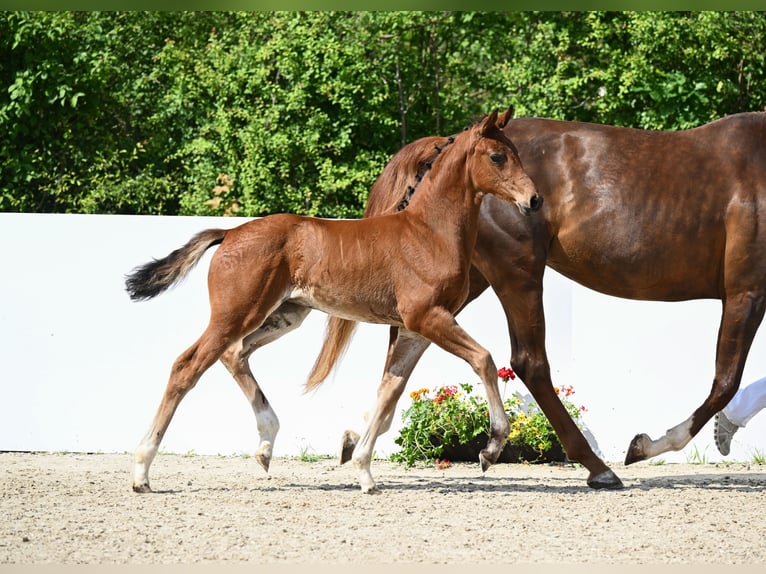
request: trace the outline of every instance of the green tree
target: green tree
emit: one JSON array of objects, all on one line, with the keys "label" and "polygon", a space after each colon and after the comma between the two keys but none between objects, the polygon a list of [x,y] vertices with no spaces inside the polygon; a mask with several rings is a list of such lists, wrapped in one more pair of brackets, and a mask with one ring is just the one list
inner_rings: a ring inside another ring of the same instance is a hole
[{"label": "green tree", "polygon": [[488,110],[514,104],[518,114],[657,129],[685,129],[737,111],[762,110],[766,104],[766,14],[755,12],[1,12],[0,17],[0,195],[0,211],[261,215],[285,211],[328,217],[360,216],[370,187],[390,156],[404,143],[425,135],[455,133]]}]

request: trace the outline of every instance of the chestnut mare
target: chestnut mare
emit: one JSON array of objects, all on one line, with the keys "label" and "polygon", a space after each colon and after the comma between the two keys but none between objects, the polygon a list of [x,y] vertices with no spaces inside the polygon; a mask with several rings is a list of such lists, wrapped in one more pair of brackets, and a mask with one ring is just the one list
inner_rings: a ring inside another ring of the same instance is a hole
[{"label": "chestnut mare", "polygon": [[[766,293],[766,112],[736,114],[693,129],[674,132],[649,131],[593,124],[530,118],[510,120],[503,131],[516,145],[525,169],[545,199],[545,206],[535,218],[524,218],[491,197],[482,204],[468,303],[491,285],[506,313],[512,348],[511,364],[551,422],[570,459],[582,463],[589,471],[588,484],[595,488],[622,488],[621,480],[595,454],[554,393],[546,351],[542,290],[545,265],[585,286],[609,295],[638,300],[677,301],[706,298],[721,299],[722,308],[713,384],[707,397],[691,416],[655,441],[645,434],[637,434],[627,450],[625,465],[685,447],[714,414],[727,404],[738,388],[749,349],[765,312]],[[429,141],[423,140],[404,147],[384,170],[369,195],[366,217],[386,213],[396,208],[392,191],[408,180],[428,154]],[[328,335],[310,379],[323,380],[350,337],[354,324],[342,318],[329,318]],[[395,368],[410,373],[429,343],[423,340],[397,339],[396,328],[391,331],[400,359]],[[345,448],[353,450],[353,439]]]},{"label": "chestnut mare", "polygon": [[[515,205],[525,215],[539,208],[542,201],[522,166],[515,148],[501,130],[496,111],[437,149],[432,167],[417,187],[409,190],[404,202],[411,200],[406,211],[362,220],[326,220],[283,214],[256,219],[230,230],[209,229],[196,235],[187,244],[161,260],[154,260],[134,270],[125,280],[132,300],[150,299],[162,292],[185,276],[211,246],[220,245],[210,263],[208,283],[211,312],[209,324],[199,339],[175,361],[165,392],[150,429],[136,450],[133,489],[137,492],[151,492],[147,473],[174,413],[183,397],[216,360],[221,359],[249,400],[255,414],[261,442],[255,458],[268,471],[279,422],[248,366],[249,354],[298,325],[313,307],[350,320],[398,325],[414,340],[431,341],[468,362],[484,383],[490,408],[491,436],[480,458],[483,470],[498,459],[510,430],[498,389],[496,367],[490,355],[455,322],[454,315],[468,297],[470,259],[476,241],[479,210],[485,193]],[[369,464],[382,421],[390,420],[394,405],[383,399],[354,455],[363,493],[376,489]],[[393,367],[384,373],[379,395],[384,396],[392,388],[398,388],[406,375]]]}]

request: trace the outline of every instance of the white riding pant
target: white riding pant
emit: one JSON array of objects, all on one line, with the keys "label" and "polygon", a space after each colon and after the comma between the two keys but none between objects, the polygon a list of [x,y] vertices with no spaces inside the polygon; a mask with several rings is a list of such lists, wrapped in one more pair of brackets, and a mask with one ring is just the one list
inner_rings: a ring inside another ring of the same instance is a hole
[{"label": "white riding pant", "polygon": [[740,427],[744,427],[751,418],[761,410],[766,408],[766,376],[752,383],[745,387],[741,387],[722,412],[733,423]]}]

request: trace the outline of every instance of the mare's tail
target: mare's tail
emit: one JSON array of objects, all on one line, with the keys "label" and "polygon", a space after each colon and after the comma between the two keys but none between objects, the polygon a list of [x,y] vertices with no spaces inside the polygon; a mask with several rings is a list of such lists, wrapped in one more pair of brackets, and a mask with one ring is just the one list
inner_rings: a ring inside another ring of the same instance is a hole
[{"label": "mare's tail", "polygon": [[126,289],[131,299],[137,301],[150,299],[160,294],[181,280],[200,260],[208,248],[222,243],[227,231],[222,229],[210,229],[201,232],[194,236],[187,244],[171,253],[163,259],[152,261],[136,268],[126,277]]},{"label": "mare's tail", "polygon": [[344,319],[334,316],[328,317],[325,339],[322,347],[305,385],[305,392],[312,390],[321,384],[327,377],[348,346],[357,325],[355,321]]}]

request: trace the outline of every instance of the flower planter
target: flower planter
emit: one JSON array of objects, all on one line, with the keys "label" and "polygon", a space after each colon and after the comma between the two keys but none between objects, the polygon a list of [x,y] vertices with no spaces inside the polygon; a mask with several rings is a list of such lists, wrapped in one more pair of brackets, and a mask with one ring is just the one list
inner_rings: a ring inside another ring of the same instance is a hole
[{"label": "flower planter", "polygon": [[[535,462],[566,462],[567,460],[565,452],[555,437],[551,437],[552,447],[541,454],[536,450],[527,446],[521,447],[507,443],[497,462],[502,463]],[[445,445],[440,458],[455,462],[478,462],[480,451],[485,448],[488,440],[488,435],[483,433],[475,437],[467,443],[459,443],[455,441]],[[434,445],[440,444],[440,439],[432,436],[431,441]]]}]

